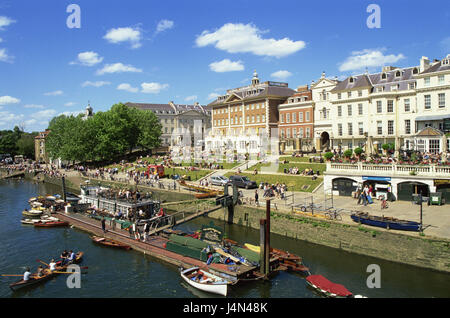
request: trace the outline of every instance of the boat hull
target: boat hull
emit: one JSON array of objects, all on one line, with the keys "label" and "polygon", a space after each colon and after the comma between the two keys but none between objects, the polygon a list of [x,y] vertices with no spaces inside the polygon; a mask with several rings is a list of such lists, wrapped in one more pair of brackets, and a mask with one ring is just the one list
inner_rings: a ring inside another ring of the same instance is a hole
[{"label": "boat hull", "polygon": [[351,215],[352,220],[355,222],[372,226],[390,229],[408,231],[420,231],[421,227],[421,223],[410,221],[396,220],[380,219],[369,216]]},{"label": "boat hull", "polygon": [[34,223],[34,226],[37,227],[64,227],[69,225],[69,223],[67,222],[61,222],[52,221],[48,222],[40,222]]},{"label": "boat hull", "polygon": [[[50,272],[45,275],[45,276],[27,281],[23,281],[23,279],[21,279],[13,283],[9,286],[11,290],[16,291],[20,289],[37,285],[40,283],[44,282],[49,280],[59,274],[51,272]],[[72,262],[63,266],[58,266],[56,267],[57,271],[65,271],[68,266],[72,263],[77,264],[81,261],[84,253],[83,252],[79,252],[76,256],[75,260]],[[57,265],[61,263],[61,261],[60,260],[57,264]],[[38,275],[34,274],[32,275],[36,276]]]},{"label": "boat hull", "polygon": [[95,236],[93,236],[92,239],[93,242],[100,245],[117,248],[128,250],[132,248],[131,247],[125,244],[120,243],[112,240],[99,237]]},{"label": "boat hull", "polygon": [[203,283],[194,281],[188,277],[189,275],[195,272],[200,269],[197,267],[193,267],[195,268],[191,268],[184,270],[182,270],[180,274],[184,281],[193,287],[197,289],[201,290],[205,292],[212,293],[224,296],[228,296],[227,295],[228,286],[229,282],[219,277],[207,272],[204,270],[202,270],[203,274],[209,278],[213,278],[219,280],[218,282],[207,284],[209,283]]}]

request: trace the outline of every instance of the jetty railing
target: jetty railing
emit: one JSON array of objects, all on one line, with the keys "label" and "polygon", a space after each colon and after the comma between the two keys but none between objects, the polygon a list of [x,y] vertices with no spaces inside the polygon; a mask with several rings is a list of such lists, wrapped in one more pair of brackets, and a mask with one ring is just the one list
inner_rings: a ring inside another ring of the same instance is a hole
[{"label": "jetty railing", "polygon": [[346,172],[347,173],[354,173],[378,175],[416,175],[434,177],[450,177],[450,166],[441,166],[433,164],[427,165],[410,165],[391,163],[393,164],[373,164],[360,162],[354,163],[339,163],[327,162],[327,166],[326,173],[331,173],[335,172],[340,173]]}]

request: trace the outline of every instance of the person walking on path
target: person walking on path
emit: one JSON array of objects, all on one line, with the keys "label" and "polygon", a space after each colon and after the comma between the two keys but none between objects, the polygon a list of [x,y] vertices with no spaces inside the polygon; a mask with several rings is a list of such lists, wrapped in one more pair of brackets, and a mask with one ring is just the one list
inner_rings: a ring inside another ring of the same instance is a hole
[{"label": "person walking on path", "polygon": [[105,219],[103,216],[101,222],[103,232],[106,233],[106,225],[105,222],[106,224]]},{"label": "person walking on path", "polygon": [[255,190],[255,203],[258,207],[259,205],[259,197],[258,190]]}]

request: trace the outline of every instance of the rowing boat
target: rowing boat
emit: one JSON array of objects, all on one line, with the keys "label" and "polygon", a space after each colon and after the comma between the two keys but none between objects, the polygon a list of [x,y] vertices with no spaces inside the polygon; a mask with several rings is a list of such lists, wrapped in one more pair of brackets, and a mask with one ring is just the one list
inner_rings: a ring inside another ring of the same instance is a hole
[{"label": "rowing boat", "polygon": [[59,227],[68,226],[69,224],[69,222],[63,221],[46,221],[42,222],[42,220],[39,222],[34,223],[34,226],[37,227]]},{"label": "rowing boat", "polygon": [[[13,283],[8,287],[14,291],[26,287],[33,286],[46,281],[59,274],[58,273],[52,272],[47,268],[43,270],[44,276],[38,277],[37,273],[32,274],[28,281],[24,281],[23,278]],[[73,263],[77,264],[81,261],[84,253],[79,251],[76,256],[74,261],[69,263],[62,266],[57,266],[60,265],[61,261],[57,262],[56,270],[57,272],[61,271],[65,271],[69,265]]]},{"label": "rowing boat", "polygon": [[111,239],[95,236],[93,236],[91,237],[93,242],[106,246],[120,248],[128,250],[132,248],[128,245],[115,241]]},{"label": "rowing boat", "polygon": [[330,282],[329,280],[324,277],[320,275],[311,275],[306,278],[306,283],[320,293],[327,297],[340,298],[368,298],[361,295],[354,295],[343,286],[343,285]]},{"label": "rowing boat", "polygon": [[184,281],[185,281],[190,285],[200,290],[211,293],[218,294],[223,296],[227,296],[228,284],[229,286],[230,282],[221,277],[215,275],[203,269],[199,269],[199,267],[193,267],[186,269],[180,269],[180,274]]},{"label": "rowing boat", "polygon": [[422,227],[421,223],[415,222],[416,221],[400,220],[395,218],[380,216],[369,215],[368,213],[358,212],[360,213],[352,213],[351,217],[353,221],[371,226],[382,227],[382,228],[398,230],[413,231],[420,231]]},{"label": "rowing boat", "polygon": [[43,213],[43,211],[42,210],[38,210],[33,209],[29,210],[24,210],[22,213],[22,215],[29,217],[40,217]]}]

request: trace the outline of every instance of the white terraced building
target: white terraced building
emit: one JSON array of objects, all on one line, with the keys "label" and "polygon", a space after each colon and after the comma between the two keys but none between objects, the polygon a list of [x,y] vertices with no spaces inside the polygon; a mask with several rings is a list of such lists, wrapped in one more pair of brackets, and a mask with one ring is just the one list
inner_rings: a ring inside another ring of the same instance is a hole
[{"label": "white terraced building", "polygon": [[[444,133],[450,133],[450,55],[443,59],[430,62],[427,57],[422,57],[418,66],[399,68],[390,66],[384,67],[380,73],[371,74],[367,73],[351,76],[340,82],[330,91],[330,99],[332,106],[329,113],[332,119],[331,138],[331,148],[344,150],[366,145],[368,135],[372,137],[376,148],[381,149],[381,144],[388,143],[396,143],[396,148],[409,149],[419,149],[414,142],[414,138],[422,129],[430,126],[440,130]],[[427,148],[419,148],[422,150],[437,153],[441,152],[443,147],[442,142],[437,146],[433,141]],[[319,134],[319,129],[315,128],[316,133]],[[318,96],[313,94],[313,99]]]},{"label": "white terraced building", "polygon": [[[331,148],[344,150],[367,145],[370,136],[376,149],[380,150],[382,143],[394,143],[397,150],[416,150],[424,153],[439,154],[445,162],[448,158],[450,127],[450,54],[443,59],[431,62],[427,57],[422,57],[419,65],[405,68],[383,67],[382,72],[373,74],[368,73],[352,76],[338,83],[331,91],[331,103],[330,116],[333,120],[331,126]],[[379,187],[381,192],[388,187],[396,200],[411,200],[413,194],[422,193],[426,197],[435,192],[441,192],[447,203],[450,203],[450,165],[438,165],[372,164],[359,162],[354,164],[338,163],[327,163],[324,179],[324,190],[337,195],[349,196],[362,184],[371,184],[375,188]]]}]

